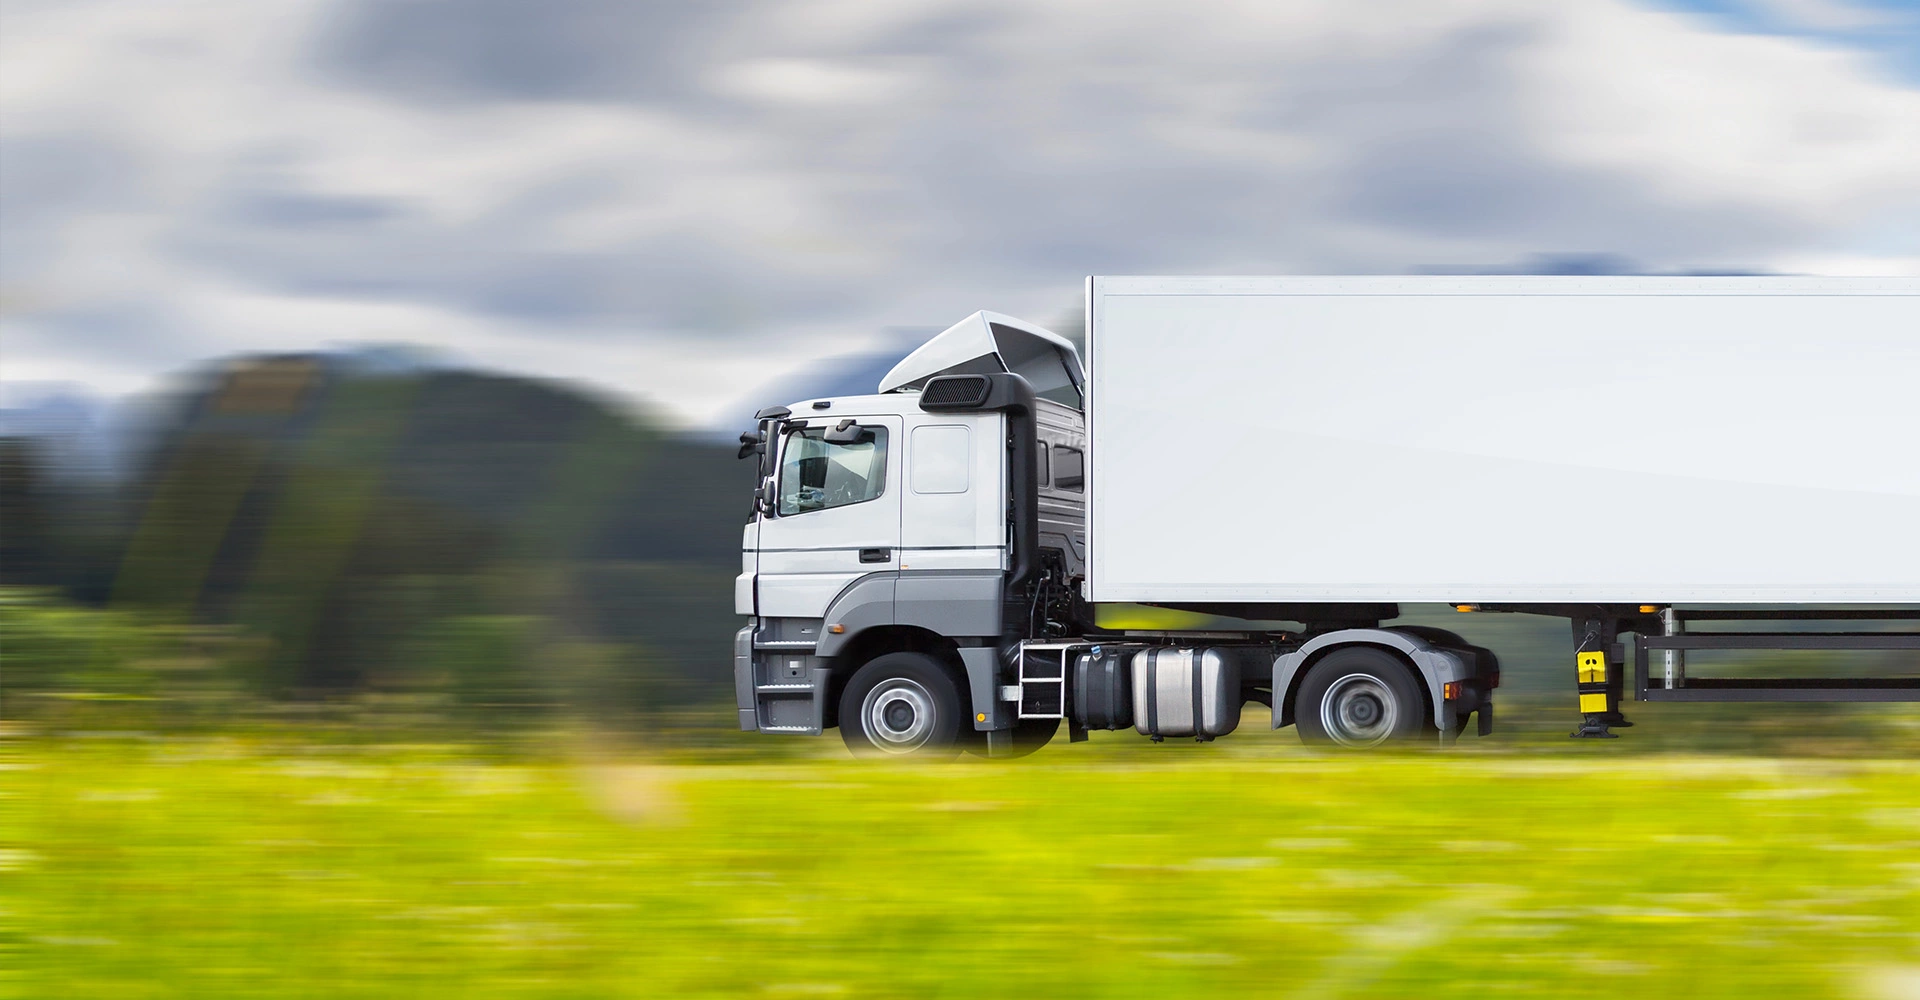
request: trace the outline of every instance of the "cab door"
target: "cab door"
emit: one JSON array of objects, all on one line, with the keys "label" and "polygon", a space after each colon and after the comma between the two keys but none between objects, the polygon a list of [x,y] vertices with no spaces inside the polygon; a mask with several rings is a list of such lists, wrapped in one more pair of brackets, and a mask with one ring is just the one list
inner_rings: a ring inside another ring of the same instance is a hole
[{"label": "cab door", "polygon": [[774,513],[761,515],[758,536],[757,613],[764,617],[822,618],[834,597],[855,579],[870,573],[899,569],[902,479],[901,419],[893,416],[853,417],[859,433],[830,433],[847,417],[836,417],[782,434],[776,476]]},{"label": "cab door", "polygon": [[1007,452],[999,413],[978,414],[926,414],[907,418],[906,476],[902,499],[902,570],[983,570],[997,575],[1004,567],[1006,550],[1005,505],[1002,477]]}]

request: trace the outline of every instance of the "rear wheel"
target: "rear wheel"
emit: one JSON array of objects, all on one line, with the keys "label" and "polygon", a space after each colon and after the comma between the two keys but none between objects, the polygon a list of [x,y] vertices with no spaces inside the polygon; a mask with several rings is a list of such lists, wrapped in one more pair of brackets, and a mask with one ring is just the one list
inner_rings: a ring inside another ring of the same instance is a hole
[{"label": "rear wheel", "polygon": [[932,656],[905,652],[882,655],[862,666],[847,683],[839,704],[840,731],[844,742],[855,755],[871,757],[910,756],[934,758],[951,756],[956,749],[963,709],[959,687],[944,666]]},{"label": "rear wheel", "polygon": [[1414,739],[1429,728],[1424,698],[1414,675],[1399,659],[1384,650],[1368,647],[1352,647],[1333,651],[1310,668],[1297,693],[1294,712],[1296,727],[1304,744],[1363,749]]}]

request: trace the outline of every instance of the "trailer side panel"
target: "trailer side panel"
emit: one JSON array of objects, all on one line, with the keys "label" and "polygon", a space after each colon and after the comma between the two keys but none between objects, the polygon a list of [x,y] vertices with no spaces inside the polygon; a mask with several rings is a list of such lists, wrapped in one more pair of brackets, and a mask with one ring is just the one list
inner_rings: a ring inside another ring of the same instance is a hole
[{"label": "trailer side panel", "polygon": [[1089,292],[1089,597],[1096,601],[1340,601],[1778,603],[1920,603],[1920,281],[1910,279],[1474,278],[1091,278]]}]

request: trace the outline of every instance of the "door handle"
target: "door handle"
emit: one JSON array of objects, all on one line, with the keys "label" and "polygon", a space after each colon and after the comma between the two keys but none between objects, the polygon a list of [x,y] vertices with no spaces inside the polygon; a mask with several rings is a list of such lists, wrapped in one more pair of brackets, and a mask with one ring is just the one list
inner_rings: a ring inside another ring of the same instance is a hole
[{"label": "door handle", "polygon": [[891,548],[862,548],[859,553],[859,562],[864,563],[883,563],[891,561]]}]

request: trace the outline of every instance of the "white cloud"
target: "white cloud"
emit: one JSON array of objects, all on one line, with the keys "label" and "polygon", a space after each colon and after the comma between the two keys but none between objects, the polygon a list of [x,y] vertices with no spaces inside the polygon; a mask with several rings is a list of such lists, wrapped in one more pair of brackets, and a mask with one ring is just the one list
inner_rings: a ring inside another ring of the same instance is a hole
[{"label": "white cloud", "polygon": [[850,67],[819,59],[765,58],[748,60],[726,67],[715,76],[720,90],[775,105],[808,105],[867,106],[911,98],[912,94],[904,92],[913,82],[909,74],[888,71],[877,67]]},{"label": "white cloud", "polygon": [[[74,377],[117,389],[218,352],[400,338],[448,348],[478,364],[588,380],[655,399],[689,420],[723,412],[782,366],[872,343],[886,325],[936,325],[983,306],[1051,320],[1072,307],[1085,272],[1379,271],[1510,262],[1538,253],[1608,252],[1653,268],[1722,267],[1912,272],[1920,246],[1874,222],[1920,213],[1920,92],[1883,78],[1862,55],[1812,40],[1722,33],[1699,21],[1614,0],[1436,0],[1150,3],[1145,0],[808,2],[645,9],[616,0],[555,0],[531,20],[511,3],[96,3],[8,7],[0,37],[0,142],[5,142],[0,376]],[[1830,31],[1860,12],[1813,0],[1793,2],[1797,22]]]},{"label": "white cloud", "polygon": [[1920,91],[1895,88],[1876,78],[1865,55],[1773,36],[1711,34],[1669,15],[1608,4],[1568,5],[1550,37],[1530,53],[1534,131],[1543,146],[1563,159],[1633,177],[1674,200],[1732,204],[1793,218],[1811,228],[1859,217],[1876,206],[1920,199]]}]

